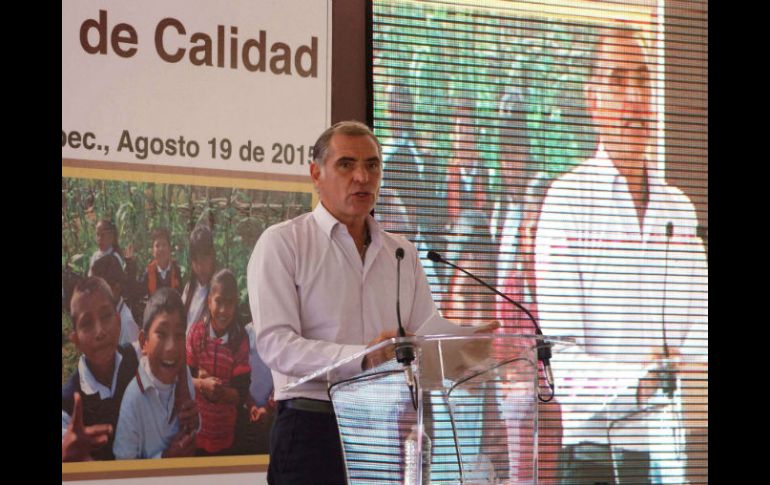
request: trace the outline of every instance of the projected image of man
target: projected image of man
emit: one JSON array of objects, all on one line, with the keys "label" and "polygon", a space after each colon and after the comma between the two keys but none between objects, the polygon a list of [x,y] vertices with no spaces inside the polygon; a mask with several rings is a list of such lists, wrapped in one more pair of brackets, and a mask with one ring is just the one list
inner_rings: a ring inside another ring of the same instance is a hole
[{"label": "projected image of man", "polygon": [[[656,64],[647,60],[642,42],[635,30],[617,28],[600,31],[592,74],[585,88],[586,105],[599,139],[596,154],[553,182],[546,194],[537,227],[536,248],[537,299],[542,328],[549,335],[577,336],[578,346],[553,365],[564,408],[564,444],[569,445],[582,441],[607,442],[607,426],[616,418],[644,407],[664,383],[656,379],[650,387],[647,371],[685,356],[705,361],[708,307],[707,265],[702,241],[696,236],[697,222],[695,209],[686,195],[667,183],[656,155],[656,118],[652,76]],[[603,406],[596,392],[611,396],[610,404]],[[596,421],[602,415],[607,422]]]}]

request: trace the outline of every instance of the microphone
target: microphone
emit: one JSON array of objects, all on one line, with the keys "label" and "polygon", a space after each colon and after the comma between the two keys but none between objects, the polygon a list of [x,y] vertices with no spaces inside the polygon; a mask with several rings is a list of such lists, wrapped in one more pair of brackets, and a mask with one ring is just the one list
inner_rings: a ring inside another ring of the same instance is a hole
[{"label": "microphone", "polygon": [[[413,344],[408,342],[399,342],[395,344],[395,353],[397,362],[403,365],[406,379],[410,392],[415,410],[417,409],[416,397],[414,391],[414,384],[415,384],[413,372],[411,365],[415,358],[415,350]],[[401,262],[404,257],[404,249],[400,247],[395,250],[395,256],[397,260],[397,284],[396,307],[398,327],[398,333],[400,337],[406,337],[406,333],[402,324],[400,306],[400,268]]]},{"label": "microphone", "polygon": [[399,336],[405,337],[405,331],[402,324],[400,308],[400,268],[401,262],[404,257],[404,249],[400,247],[395,250],[395,256],[397,260],[397,290],[396,303],[397,317]]},{"label": "microphone", "polygon": [[[446,264],[462,272],[524,312],[533,324],[537,336],[544,337],[541,329],[534,316],[523,306],[497,289],[461,267],[450,262],[434,251],[428,251],[427,258],[433,262]],[[538,358],[543,364],[546,379],[553,393],[555,389],[553,375],[551,368],[550,361],[552,354],[551,350],[552,344],[548,342],[542,341],[542,345],[538,346],[537,352]],[[549,402],[544,400],[541,397],[542,402]]]}]

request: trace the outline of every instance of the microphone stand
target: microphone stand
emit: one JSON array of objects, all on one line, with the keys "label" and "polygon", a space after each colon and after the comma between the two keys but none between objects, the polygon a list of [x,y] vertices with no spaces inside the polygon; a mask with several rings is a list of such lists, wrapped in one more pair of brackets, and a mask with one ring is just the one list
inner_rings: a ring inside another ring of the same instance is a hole
[{"label": "microphone stand", "polygon": [[[463,268],[450,262],[434,251],[429,251],[426,256],[431,261],[448,265],[460,271],[518,308],[524,312],[533,324],[537,336],[544,337],[541,329],[535,318],[528,309],[500,291]],[[541,339],[541,345],[538,345],[537,352],[538,358],[543,364],[546,380],[551,390],[551,396],[545,400],[539,392],[538,399],[542,402],[546,403],[551,401],[555,394],[555,386],[550,361],[552,354],[551,350],[552,344]]]},{"label": "microphone stand", "polygon": [[[415,358],[415,354],[414,345],[408,342],[399,342],[395,344],[395,353],[397,362],[404,366],[405,375],[411,398],[414,409],[418,410],[417,394],[416,385],[411,365]],[[395,256],[397,260],[397,294],[396,305],[398,328],[398,333],[400,338],[405,338],[406,334],[402,324],[400,308],[400,267],[404,254],[404,249],[400,247],[395,251]]]},{"label": "microphone stand", "polygon": [[666,226],[666,242],[664,260],[663,296],[661,304],[661,318],[664,358],[664,364],[661,372],[663,375],[663,385],[662,389],[664,394],[669,398],[673,398],[673,395],[676,390],[676,380],[673,374],[670,352],[668,347],[665,317],[667,283],[668,261],[668,256],[670,240],[673,235],[673,222],[668,222]]}]

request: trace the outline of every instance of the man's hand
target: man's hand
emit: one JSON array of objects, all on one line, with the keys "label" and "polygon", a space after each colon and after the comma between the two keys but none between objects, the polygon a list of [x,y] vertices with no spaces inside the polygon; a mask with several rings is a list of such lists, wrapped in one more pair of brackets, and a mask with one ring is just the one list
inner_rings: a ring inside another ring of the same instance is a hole
[{"label": "man's hand", "polygon": [[645,376],[639,380],[636,392],[637,405],[644,406],[654,396],[659,389],[664,393],[669,395],[675,391],[677,374],[679,371],[679,365],[677,362],[679,354],[677,349],[670,349],[667,359],[661,349],[656,349],[647,360],[658,363],[654,369],[647,372]]},{"label": "man's hand", "polygon": [[[466,365],[485,359],[490,356],[492,348],[492,339],[475,339],[463,344],[460,352],[466,360]],[[483,325],[474,331],[474,335],[486,335],[494,333],[501,325],[499,321],[495,320]]]},{"label": "man's hand", "polygon": [[[395,346],[387,346],[372,353],[370,353],[365,356],[362,364],[362,369],[368,369],[374,367],[395,357]],[[367,348],[375,345],[385,340],[391,339],[399,336],[397,330],[393,330],[389,331],[383,331],[373,340],[367,344]],[[412,335],[414,334],[407,333],[407,335]]]},{"label": "man's hand", "polygon": [[490,334],[492,333],[501,327],[501,323],[497,320],[493,320],[485,324],[480,326],[473,334]]},{"label": "man's hand", "polygon": [[62,462],[85,461],[92,461],[91,453],[104,446],[108,441],[113,432],[113,427],[109,424],[99,424],[88,426],[84,426],[83,413],[83,403],[79,392],[74,393],[74,404],[72,418],[64,437],[62,441]]}]

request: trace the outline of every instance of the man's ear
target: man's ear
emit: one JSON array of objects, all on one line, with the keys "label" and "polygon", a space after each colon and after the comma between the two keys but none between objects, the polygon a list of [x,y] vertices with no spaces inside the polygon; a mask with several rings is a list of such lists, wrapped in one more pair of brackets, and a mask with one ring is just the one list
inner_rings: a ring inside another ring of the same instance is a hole
[{"label": "man's ear", "polygon": [[319,183],[321,174],[323,169],[322,165],[313,161],[309,166],[310,174],[316,193],[320,195]]},{"label": "man's ear", "polygon": [[312,180],[315,185],[320,175],[320,166],[315,162],[311,162],[309,165],[309,172]]}]

